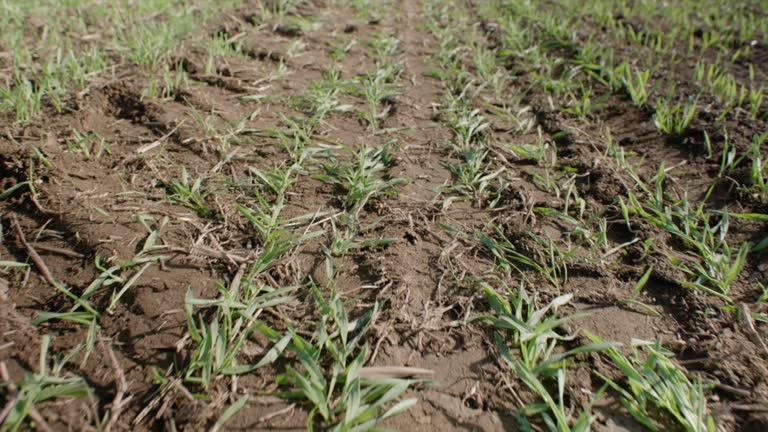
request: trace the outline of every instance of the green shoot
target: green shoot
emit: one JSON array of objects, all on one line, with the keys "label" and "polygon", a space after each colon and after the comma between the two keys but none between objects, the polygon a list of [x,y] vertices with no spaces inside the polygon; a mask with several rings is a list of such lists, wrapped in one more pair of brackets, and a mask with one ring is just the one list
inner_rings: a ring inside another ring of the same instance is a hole
[{"label": "green shoot", "polygon": [[[667,419],[683,428],[687,432],[713,432],[717,431],[713,418],[708,413],[703,384],[698,380],[692,383],[678,366],[670,359],[672,353],[663,348],[660,341],[653,343],[645,341],[632,340],[632,355],[628,358],[614,348],[608,348],[605,353],[626,378],[627,385],[623,386],[606,377],[602,378],[620,395],[622,404],[632,416],[648,429],[654,431],[662,431],[667,429],[668,425]],[[602,343],[601,339],[593,335],[587,334],[595,343]]]},{"label": "green shoot", "polygon": [[656,104],[656,110],[654,116],[654,122],[658,129],[662,132],[669,135],[677,136],[681,135],[685,132],[697,113],[697,103],[695,100],[686,102],[681,108],[680,104],[671,105],[668,100],[661,99],[657,99]]},{"label": "green shoot", "polygon": [[380,147],[371,147],[361,146],[357,152],[354,162],[346,162],[338,161],[332,165],[324,163],[325,174],[317,176],[321,180],[333,184],[345,193],[344,206],[356,215],[370,199],[383,194],[392,193],[395,186],[406,183],[404,179],[390,177],[388,173],[389,168],[394,164],[394,159],[388,150],[388,144]]},{"label": "green shoot", "polygon": [[174,203],[182,205],[193,210],[201,217],[208,217],[213,215],[213,211],[208,208],[205,202],[206,197],[214,191],[203,186],[203,179],[201,176],[192,183],[185,166],[181,168],[181,180],[173,179],[166,183],[165,185],[169,200]]},{"label": "green shoot", "polygon": [[[292,338],[289,349],[295,353],[301,363],[303,371],[288,367],[287,372],[278,378],[278,382],[291,387],[290,391],[284,393],[284,397],[305,400],[312,406],[307,421],[307,430],[315,430],[315,426],[331,431],[371,430],[378,422],[404,411],[416,403],[416,399],[406,399],[387,407],[413,384],[415,380],[396,378],[367,379],[362,374],[368,351],[366,343],[361,346],[363,338],[375,319],[378,311],[377,304],[354,320],[350,320],[338,294],[333,289],[329,299],[324,298],[318,289],[313,286],[313,293],[322,317],[310,341],[292,330],[290,334]],[[326,373],[323,365],[329,364]]]},{"label": "green shoot", "polygon": [[[3,382],[3,387],[11,393],[9,409],[1,425],[2,431],[16,431],[22,429],[26,424],[31,411],[35,409],[35,406],[47,401],[63,398],[80,398],[85,397],[93,401],[94,397],[92,390],[83,378],[64,372],[63,369],[67,362],[67,358],[60,362],[55,360],[52,368],[49,367],[48,351],[50,344],[50,336],[45,335],[42,340],[38,371],[37,373],[29,372],[18,382],[14,383]],[[38,425],[34,428],[51,429],[46,424]]]}]

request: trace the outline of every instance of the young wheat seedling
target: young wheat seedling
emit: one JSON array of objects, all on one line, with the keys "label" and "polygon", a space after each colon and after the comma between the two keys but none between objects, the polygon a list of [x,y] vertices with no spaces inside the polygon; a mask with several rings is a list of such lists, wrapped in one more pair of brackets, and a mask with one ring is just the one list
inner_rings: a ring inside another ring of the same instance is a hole
[{"label": "young wheat seedling", "polygon": [[[688,432],[713,432],[717,430],[712,416],[708,413],[703,384],[698,380],[692,383],[678,366],[670,359],[672,353],[663,348],[660,341],[653,343],[645,341],[632,340],[632,356],[626,357],[613,347],[603,351],[612,362],[626,377],[627,385],[623,386],[615,381],[603,376],[604,380],[620,395],[622,404],[632,416],[651,431],[661,431],[666,430],[670,422],[675,423]],[[597,343],[603,342],[599,337],[588,334],[591,339]]]},{"label": "young wheat seedling", "polygon": [[286,373],[278,377],[278,383],[290,386],[292,390],[282,393],[286,397],[305,400],[312,406],[307,421],[307,430],[313,431],[317,425],[324,430],[337,432],[359,430],[371,430],[376,424],[413,406],[418,400],[411,398],[390,405],[416,381],[412,379],[393,378],[366,378],[365,363],[368,353],[368,346],[362,343],[363,338],[375,319],[378,309],[378,303],[356,319],[350,320],[342,302],[334,288],[327,300],[313,285],[314,300],[320,308],[321,318],[311,339],[306,339],[291,329],[292,340],[288,349],[294,352],[300,361],[303,371],[288,366]]},{"label": "young wheat seedling", "polygon": [[343,162],[339,161],[334,164],[323,164],[325,173],[316,177],[322,180],[333,184],[346,193],[344,201],[344,206],[355,214],[359,212],[371,198],[388,193],[392,193],[395,186],[406,183],[405,179],[389,177],[387,170],[394,164],[394,160],[388,149],[388,144],[380,147],[373,147],[361,146],[357,152],[355,162]]}]

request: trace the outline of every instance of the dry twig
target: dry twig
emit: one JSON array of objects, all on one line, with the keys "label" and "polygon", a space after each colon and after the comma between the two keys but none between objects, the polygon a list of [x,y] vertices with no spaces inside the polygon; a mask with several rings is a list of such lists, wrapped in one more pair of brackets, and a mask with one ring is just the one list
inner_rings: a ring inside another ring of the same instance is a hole
[{"label": "dry twig", "polygon": [[14,214],[10,214],[11,223],[16,231],[20,241],[27,251],[29,256],[48,283],[55,287],[58,285],[48,267],[34,248],[26,239],[20,226],[17,218]]}]

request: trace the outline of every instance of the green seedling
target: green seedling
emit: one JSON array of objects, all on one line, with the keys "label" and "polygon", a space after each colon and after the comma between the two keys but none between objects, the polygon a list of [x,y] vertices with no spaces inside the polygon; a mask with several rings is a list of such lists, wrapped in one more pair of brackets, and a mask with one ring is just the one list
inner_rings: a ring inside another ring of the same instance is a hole
[{"label": "green seedling", "polygon": [[[290,228],[324,214],[309,214],[285,221],[281,220],[279,216],[284,205],[276,205],[270,209],[262,206],[253,208],[237,203],[236,208],[241,213],[256,227],[260,234],[262,246],[249,268],[249,277],[253,278],[264,273],[277,259],[281,258],[300,244],[308,240],[322,235],[324,231],[320,230],[309,232],[302,235],[297,234]],[[266,201],[260,201],[264,205]]]},{"label": "green seedling", "polygon": [[[32,325],[38,325],[51,320],[63,320],[79,324],[88,328],[86,340],[84,344],[85,350],[82,362],[84,366],[95,347],[96,337],[101,328],[98,322],[102,315],[92,304],[91,300],[94,295],[104,288],[112,286],[113,290],[105,310],[109,314],[113,314],[119,301],[131,287],[135,285],[144,272],[155,262],[166,257],[161,256],[145,257],[143,250],[139,255],[128,261],[108,268],[102,267],[100,257],[96,257],[94,265],[101,273],[82,292],[79,297],[69,289],[58,282],[55,287],[75,303],[68,311],[62,312],[39,311],[36,318],[32,321]],[[141,264],[141,268],[127,278],[121,274],[130,270]],[[145,247],[151,240],[151,235],[145,243]]]},{"label": "green seedling", "polygon": [[648,85],[648,81],[650,77],[650,70],[646,70],[634,69],[624,62],[615,73],[621,76],[622,83],[630,98],[637,107],[642,108],[646,106],[649,96]]},{"label": "green seedling", "polygon": [[514,244],[504,235],[500,228],[493,226],[493,231],[491,235],[480,232],[476,233],[476,240],[486,248],[491,254],[499,267],[507,274],[511,274],[513,270],[524,276],[524,269],[529,268],[534,270],[540,274],[557,289],[561,286],[562,278],[565,276],[563,268],[557,267],[550,267],[543,260],[532,258],[518,251]]},{"label": "green seedling", "polygon": [[197,178],[193,183],[185,167],[181,168],[181,180],[172,179],[165,184],[166,192],[170,201],[188,208],[195,211],[200,217],[208,217],[213,215],[213,211],[208,208],[205,202],[206,198],[213,190],[203,186],[203,177]]},{"label": "green seedling", "polygon": [[379,106],[384,102],[388,102],[394,97],[400,95],[403,91],[402,86],[388,81],[390,80],[389,74],[383,69],[379,69],[375,75],[366,75],[358,79],[358,83],[361,88],[361,92],[364,96],[368,105],[368,110],[363,112],[361,115],[368,123],[374,133],[378,130],[379,121],[385,118],[391,110],[391,104],[385,104],[382,110]]},{"label": "green seedling", "polygon": [[536,119],[531,107],[523,105],[523,100],[528,92],[521,92],[511,97],[506,98],[507,105],[502,107],[498,107],[490,103],[483,103],[484,108],[496,116],[503,121],[515,124],[515,130],[522,133],[529,133],[533,131],[536,126]]},{"label": "green seedling", "polygon": [[754,196],[762,203],[768,203],[768,165],[762,155],[761,150],[762,145],[768,138],[768,132],[758,135],[753,135],[752,145],[750,149],[752,162],[750,172],[751,190]]},{"label": "green seedling", "polygon": [[17,77],[13,86],[9,87],[0,87],[0,109],[3,111],[14,111],[16,120],[21,123],[26,122],[40,114],[43,103],[43,99],[45,92],[42,87],[35,88],[29,80],[25,77]]},{"label": "green seedling", "polygon": [[[25,123],[40,116],[46,106],[50,106],[58,112],[62,111],[73,93],[88,89],[94,78],[113,66],[117,66],[125,61],[138,64],[142,70],[155,72],[166,65],[171,53],[186,39],[189,33],[219,13],[234,6],[232,1],[217,2],[204,0],[193,7],[187,4],[159,1],[145,2],[136,7],[125,4],[114,5],[90,4],[86,7],[76,3],[34,4],[13,3],[0,7],[0,26],[3,30],[0,40],[0,45],[7,47],[7,70],[0,88],[0,111],[13,111],[17,122]],[[32,15],[44,25],[32,34],[26,24]],[[145,94],[156,92],[156,82],[152,76]]]},{"label": "green seedling", "polygon": [[257,230],[260,237],[261,249],[250,267],[250,278],[258,276],[268,269],[275,261],[303,242],[324,234],[322,230],[308,231],[301,235],[294,232],[293,228],[312,221],[316,218],[324,215],[324,213],[306,214],[287,220],[281,218],[281,213],[285,206],[285,199],[288,189],[296,180],[296,176],[302,172],[304,162],[315,153],[311,150],[306,150],[296,162],[287,169],[281,168],[276,168],[271,171],[264,171],[251,167],[250,172],[274,195],[271,200],[263,193],[256,189],[254,190],[255,202],[249,205],[237,204],[236,208]]},{"label": "green seedling", "polygon": [[526,432],[534,432],[526,416],[540,415],[547,430],[551,432],[590,432],[592,424],[598,417],[590,414],[593,405],[603,394],[604,388],[600,389],[594,396],[589,406],[581,412],[575,420],[570,420],[571,415],[565,406],[566,394],[566,368],[558,369],[556,373],[557,399],[554,398],[542,381],[522,364],[516,362],[515,370],[527,387],[541,398],[543,402],[526,406],[515,413],[515,417],[521,429]]},{"label": "green seedling", "polygon": [[[289,287],[274,289],[261,285],[253,285],[248,282],[233,281],[232,287],[227,287],[219,283],[215,284],[221,296],[213,300],[196,299],[189,289],[185,301],[185,311],[187,319],[187,329],[194,346],[191,358],[184,372],[184,381],[201,385],[204,389],[208,389],[213,379],[219,376],[240,375],[251,372],[275,361],[285,349],[290,339],[286,337],[278,338],[276,333],[258,318],[265,308],[273,307],[294,300],[297,287]],[[241,350],[248,341],[249,335],[257,329],[275,343],[259,361],[253,364],[242,362]],[[210,322],[205,322],[201,314],[196,321],[194,314],[194,307],[214,307],[216,312]]]},{"label": "green seedling", "polygon": [[273,18],[282,18],[294,13],[299,6],[304,3],[305,0],[278,0],[268,3],[270,6],[259,5],[263,10],[262,16],[266,19]]},{"label": "green seedling", "polygon": [[[487,156],[489,151],[483,142],[484,132],[490,125],[483,116],[479,114],[479,110],[471,110],[467,103],[466,86],[458,96],[454,96],[447,90],[444,96],[446,102],[443,114],[449,127],[453,130],[454,138],[451,142],[453,153],[460,161],[455,164],[448,163],[444,164],[454,176],[454,182],[449,189],[455,192],[472,197],[475,202],[484,202],[492,191],[491,183],[495,180],[500,184],[495,190],[496,199],[487,204],[492,208],[501,196],[500,191],[505,187],[500,175],[506,170],[502,167],[493,172],[488,168]],[[446,201],[444,207],[448,205],[451,201]]]},{"label": "green seedling", "polygon": [[726,133],[721,154],[720,170],[717,177],[721,178],[730,173],[740,165],[746,158],[748,154],[745,153],[738,157],[736,154],[736,147],[731,145],[727,134]]},{"label": "green seedling", "polygon": [[659,317],[662,315],[657,310],[638,300],[642,291],[648,282],[653,272],[653,266],[650,266],[639,279],[633,288],[629,299],[623,301],[623,303],[636,306],[651,315]]},{"label": "green seedling", "polygon": [[181,94],[182,90],[189,86],[189,80],[188,75],[181,63],[177,63],[172,70],[167,64],[163,71],[163,80],[162,97],[169,99],[176,99]]},{"label": "green seedling", "polygon": [[656,110],[654,116],[654,123],[660,131],[666,134],[676,136],[682,135],[688,128],[695,116],[698,108],[696,100],[686,102],[682,107],[680,104],[671,105],[670,100],[657,99],[656,104]]},{"label": "green seedling", "polygon": [[374,21],[378,21],[380,17],[388,13],[387,4],[388,3],[374,0],[350,0],[345,4],[348,4],[354,8],[357,17],[373,22]]},{"label": "green seedling", "polygon": [[478,77],[484,84],[488,85],[493,89],[494,95],[497,99],[501,97],[503,88],[506,80],[508,79],[505,74],[500,71],[497,62],[496,54],[492,51],[487,49],[481,44],[472,44],[470,48],[472,55],[473,63]]},{"label": "green seedling", "polygon": [[508,150],[517,158],[523,160],[529,160],[534,162],[539,166],[554,168],[557,163],[557,147],[554,142],[549,142],[545,140],[541,126],[537,127],[538,141],[536,144],[502,144],[503,147]]},{"label": "green seedling", "polygon": [[217,73],[217,63],[222,57],[238,55],[242,49],[236,39],[228,38],[226,33],[215,33],[210,39],[207,46],[207,60],[204,69],[204,74],[213,74]]},{"label": "green seedling", "polygon": [[[558,318],[556,314],[558,309],[569,302],[573,298],[572,294],[560,296],[542,308],[538,307],[535,294],[531,296],[525,291],[525,283],[521,282],[517,291],[504,286],[503,296],[487,283],[479,282],[494,315],[478,316],[475,320],[492,325],[496,332],[495,336],[497,345],[501,344],[502,352],[508,351],[510,345],[520,350],[520,361],[526,368],[539,374],[555,370],[550,368],[557,365],[549,362],[559,341],[572,340],[575,335],[561,335],[555,331],[568,320],[579,316],[575,315],[565,319]],[[505,330],[504,334],[499,332]]]},{"label": "green seedling", "polygon": [[38,370],[36,373],[28,372],[20,381],[13,383],[3,381],[2,386],[9,396],[7,411],[3,410],[4,415],[0,429],[13,432],[29,428],[33,429],[52,430],[47,424],[32,424],[28,421],[30,414],[38,404],[58,399],[85,398],[89,399],[91,405],[95,405],[95,397],[91,389],[83,378],[64,372],[64,368],[69,360],[69,356],[60,361],[54,359],[53,367],[49,367],[49,358],[50,336],[46,335],[42,339]]},{"label": "green seedling", "polygon": [[604,104],[600,98],[596,100],[592,100],[592,94],[591,90],[582,87],[580,96],[576,97],[573,93],[569,93],[570,100],[566,109],[565,112],[576,116],[583,121],[588,121],[587,115],[596,109],[601,108]]},{"label": "green seedling", "polygon": [[377,423],[406,410],[416,403],[417,399],[407,399],[391,404],[416,381],[412,379],[393,378],[366,378],[363,373],[368,350],[367,345],[362,343],[364,336],[373,323],[378,312],[378,303],[356,319],[350,320],[338,293],[333,289],[328,300],[322,295],[317,287],[313,286],[312,291],[321,314],[321,318],[311,339],[307,339],[291,329],[291,342],[288,349],[295,353],[301,364],[301,370],[288,365],[286,373],[278,377],[278,382],[292,389],[281,394],[285,397],[305,401],[311,406],[306,425],[308,431],[319,429],[330,431],[372,430]]},{"label": "green seedling", "polygon": [[231,123],[227,122],[223,125],[216,121],[217,117],[213,111],[209,114],[205,115],[193,106],[189,105],[189,113],[197,125],[203,130],[206,140],[202,140],[203,144],[212,143],[216,146],[216,153],[220,162],[215,171],[219,169],[226,163],[230,162],[233,156],[230,150],[233,144],[248,143],[248,141],[238,137],[246,128],[246,124],[257,111],[249,115],[242,118],[235,123]]},{"label": "green seedling", "polygon": [[[578,88],[576,76],[581,73],[579,67],[569,68],[563,59],[543,54],[532,62],[537,65],[531,73],[532,80],[540,87],[552,95],[559,98]],[[564,70],[563,72],[558,72]]]},{"label": "green seedling", "polygon": [[339,69],[331,69],[323,74],[323,80],[310,82],[308,92],[304,98],[311,109],[310,117],[308,121],[312,127],[323,121],[326,115],[331,112],[348,112],[354,108],[350,105],[343,105],[339,103],[338,95],[347,85],[341,78]]},{"label": "green seedling", "polygon": [[[389,146],[385,145],[380,147],[373,147],[361,146],[356,153],[356,159],[351,162],[337,161],[333,164],[323,164],[324,174],[316,176],[321,180],[333,184],[346,194],[344,201],[345,208],[351,210],[353,215],[358,213],[370,199],[383,194],[394,193],[394,187],[406,183],[405,179],[389,177],[388,171],[394,163],[394,159],[388,150]],[[346,148],[347,152],[352,153],[352,149]]]},{"label": "green seedling", "polygon": [[332,233],[330,246],[323,246],[323,251],[327,257],[330,257],[343,259],[348,253],[368,248],[385,246],[398,241],[398,238],[370,238],[364,239],[360,237],[377,228],[380,224],[380,219],[374,222],[363,226],[349,214],[342,214],[339,218],[339,222],[333,219],[330,220]]},{"label": "green seedling", "polygon": [[122,28],[118,30],[115,48],[122,57],[136,64],[145,71],[156,71],[160,65],[167,61],[168,57],[178,45],[181,35],[187,33],[193,28],[192,14],[180,16],[164,25],[158,25],[150,22],[144,23],[138,22],[130,28]]},{"label": "green seedling", "polygon": [[[575,420],[571,420],[565,405],[565,369],[570,357],[582,353],[603,351],[613,344],[597,343],[581,346],[565,352],[555,353],[559,342],[573,340],[576,335],[562,335],[557,331],[562,331],[561,326],[569,320],[577,317],[579,314],[558,318],[558,310],[569,302],[574,295],[569,294],[558,297],[543,307],[539,307],[535,296],[528,295],[522,282],[517,292],[503,285],[505,290],[503,295],[499,293],[487,283],[480,281],[480,285],[490,306],[492,314],[477,317],[473,320],[490,325],[494,331],[494,340],[504,362],[518,374],[529,389],[539,396],[543,402],[526,407],[516,413],[523,429],[530,430],[530,426],[524,416],[540,414],[548,430],[555,432],[586,432],[596,417],[589,415],[589,410],[583,411]],[[541,380],[556,377],[558,392],[556,401]],[[520,355],[515,357],[510,348],[514,348]],[[600,396],[602,390],[596,395],[595,400]]]},{"label": "green seedling", "polygon": [[[685,196],[669,203],[663,187],[663,183],[666,172],[662,163],[654,180],[654,186],[651,190],[636,174],[632,175],[635,180],[644,193],[644,203],[631,191],[628,196],[630,202],[621,204],[624,212],[642,217],[655,226],[672,234],[695,251],[699,259],[690,265],[676,257],[669,255],[670,261],[690,276],[690,280],[680,282],[687,286],[716,296],[729,303],[733,301],[728,295],[729,288],[744,267],[747,255],[751,247],[749,243],[745,243],[736,248],[730,246],[726,240],[729,223],[728,212],[705,212],[706,199],[697,207],[692,207]],[[713,192],[711,187],[706,197]]]},{"label": "green seedling", "polygon": [[73,130],[73,134],[71,138],[67,140],[67,146],[70,152],[75,153],[80,153],[87,160],[93,158],[98,159],[105,153],[108,155],[112,153],[105,139],[101,137],[98,133],[91,133],[83,134],[76,130]]},{"label": "green seedling", "polygon": [[0,193],[0,200],[4,200],[10,197],[18,191],[19,191],[30,186],[30,181],[23,181],[16,184],[1,192]]},{"label": "green seedling", "polygon": [[307,120],[289,117],[281,114],[281,119],[288,127],[287,131],[276,129],[270,129],[266,130],[268,136],[277,138],[279,147],[283,148],[288,154],[291,160],[295,162],[305,157],[308,152],[316,151],[307,147],[312,144],[312,136],[317,123],[311,118]]},{"label": "green seedling", "polygon": [[[488,172],[486,159],[489,151],[479,145],[478,147],[465,150],[458,155],[460,159],[458,164],[444,164],[455,177],[454,184],[450,189],[454,191],[471,196],[477,202],[483,202],[491,190],[491,183],[501,175],[506,170],[503,167],[493,172]],[[500,194],[496,192],[497,197]]]},{"label": "green seedling", "polygon": [[455,139],[453,144],[456,151],[467,151],[473,149],[475,143],[481,140],[484,132],[490,125],[483,116],[479,114],[479,110],[469,110],[462,107],[455,111],[451,110],[447,120],[448,124],[454,132]]},{"label": "green seedling", "polygon": [[350,39],[352,40],[343,41],[331,47],[328,52],[328,56],[333,60],[337,62],[341,62],[345,59],[347,54],[352,50],[357,43],[356,39]]},{"label": "green seedling", "polygon": [[394,37],[384,37],[380,36],[372,40],[368,43],[369,48],[368,55],[379,63],[384,61],[388,58],[394,56],[398,52],[400,41]]},{"label": "green seedling", "polygon": [[[625,385],[603,376],[607,384],[620,395],[622,404],[633,417],[650,431],[666,431],[672,422],[687,432],[715,432],[717,429],[712,416],[708,413],[703,384],[698,380],[691,382],[677,365],[671,359],[672,353],[663,348],[660,340],[654,343],[646,341],[633,340],[631,345],[632,353],[630,357],[626,357],[614,348],[609,348],[603,352],[623,374],[626,381]],[[587,334],[596,343],[604,342],[599,337]]]},{"label": "green seedling", "polygon": [[227,429],[223,429],[226,423],[238,412],[246,405],[249,399],[249,395],[246,394],[240,398],[227,408],[222,414],[216,422],[211,429],[211,432],[217,432]]},{"label": "green seedling", "polygon": [[[761,115],[761,111],[764,99],[765,89],[763,85],[758,88],[750,88],[748,95],[748,110],[750,117],[754,119],[758,119]],[[762,117],[765,118],[764,114]]]}]

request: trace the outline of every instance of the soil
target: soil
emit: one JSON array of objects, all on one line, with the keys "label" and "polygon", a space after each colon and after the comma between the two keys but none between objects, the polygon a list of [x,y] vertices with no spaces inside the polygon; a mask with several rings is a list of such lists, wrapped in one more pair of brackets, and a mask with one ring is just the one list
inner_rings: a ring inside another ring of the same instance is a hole
[{"label": "soil", "polygon": [[[31,243],[55,279],[80,294],[100,273],[94,262],[113,264],[133,257],[149,235],[136,216],[143,213],[152,228],[160,227],[164,216],[171,221],[162,228],[161,241],[174,249],[159,265],[151,265],[111,312],[101,317],[99,341],[84,367],[68,366],[96,390],[96,401],[78,399],[40,403],[37,409],[54,430],[86,430],[108,409],[119,392],[127,399],[113,430],[203,430],[210,427],[233,400],[229,381],[216,381],[204,399],[179,390],[160,395],[152,372],[167,373],[185,358],[183,341],[187,332],[183,301],[189,289],[199,298],[217,298],[216,282],[227,283],[239,270],[238,264],[194,251],[196,246],[246,255],[256,242],[253,229],[234,206],[242,192],[235,184],[246,179],[249,166],[279,166],[289,159],[273,138],[245,133],[238,137],[230,161],[222,166],[195,115],[210,115],[219,125],[234,125],[246,117],[249,131],[287,127],[281,115],[302,115],[293,99],[332,65],[327,51],[343,37],[358,39],[341,63],[343,78],[369,71],[373,61],[365,55],[366,42],[379,33],[397,37],[405,67],[405,93],[392,99],[393,110],[380,127],[393,131],[373,136],[354,113],[331,113],[317,133],[322,141],[374,146],[395,142],[396,163],[391,176],[408,179],[397,194],[375,199],[361,215],[365,222],[381,221],[370,236],[399,239],[393,244],[352,254],[336,284],[349,300],[352,315],[378,300],[382,311],[370,335],[371,364],[411,366],[433,370],[436,385],[413,393],[421,403],[383,425],[401,430],[482,431],[517,430],[513,411],[534,399],[499,357],[489,331],[468,321],[488,308],[478,288],[455,283],[451,272],[484,273],[494,259],[444,226],[470,233],[483,229],[493,220],[524,248],[527,230],[560,236],[566,230],[554,220],[529,211],[540,205],[562,210],[564,200],[547,192],[534,181],[535,165],[512,158],[502,145],[535,139],[508,127],[504,119],[486,109],[494,164],[512,173],[509,188],[497,209],[484,209],[468,201],[455,201],[445,210],[436,192],[452,178],[444,163],[452,160],[447,144],[453,134],[432,111],[443,91],[440,81],[429,76],[436,42],[425,28],[417,2],[399,1],[379,20],[365,20],[348,7],[303,6],[300,13],[320,20],[319,29],[299,29],[278,23],[253,26],[254,3],[225,14],[200,32],[245,33],[246,56],[228,59],[213,75],[203,75],[204,54],[193,48],[178,53],[173,63],[188,72],[191,82],[172,99],[142,99],[148,76],[131,65],[120,65],[112,78],[94,81],[81,96],[70,98],[61,114],[48,107],[43,117],[20,127],[9,115],[0,119],[0,191],[27,180],[29,169],[35,170],[34,197],[26,187],[0,203],[2,230],[1,259],[28,262],[30,253],[11,222],[16,219],[27,242]],[[690,374],[718,384],[707,393],[713,413],[724,431],[768,430],[768,369],[764,350],[735,314],[722,310],[719,300],[698,294],[677,282],[685,277],[658,251],[641,262],[642,246],[636,243],[609,265],[573,267],[561,292],[576,295],[567,312],[589,312],[569,325],[627,345],[633,338],[663,341]],[[671,139],[657,131],[649,113],[635,108],[623,95],[615,95],[585,123],[551,107],[543,90],[533,90],[525,97],[548,143],[558,140],[559,164],[576,169],[576,187],[589,208],[610,208],[616,196],[626,193],[626,184],[613,168],[599,164],[602,155],[592,145],[608,126],[615,142],[643,163],[640,174],[651,179],[660,163],[673,167],[674,190],[685,191],[697,203],[717,179],[719,162],[700,151],[705,122],[699,122],[689,136]],[[29,271],[10,272],[0,282],[0,356],[13,380],[37,368],[42,334],[52,336],[51,353],[65,353],[87,338],[87,329],[77,323],[52,321],[33,326],[38,311],[65,311],[72,306],[68,298],[52,288],[34,264]],[[256,397],[227,424],[227,430],[304,430],[307,406],[268,396]],[[268,272],[278,285],[325,280],[322,247],[330,238],[323,236],[304,243],[293,257]],[[307,174],[291,189],[284,213],[288,218],[318,211],[340,211],[342,197],[331,187]],[[217,189],[206,199],[214,214],[202,215],[165,199],[164,184],[180,177],[180,167]],[[597,354],[588,354],[569,367],[569,393],[589,395],[603,384],[592,372],[614,373]],[[737,303],[756,307],[755,280],[764,279],[768,266],[765,252],[752,255],[730,293]],[[642,430],[607,396],[595,407],[597,431]],[[714,199],[741,213],[765,213],[766,207],[723,181]],[[67,149],[76,131],[96,133],[109,144],[109,152],[88,159]],[[276,390],[277,366],[238,378],[237,387],[269,392]],[[766,223],[734,219],[728,234],[740,241],[761,241]],[[655,316],[626,304],[633,286],[650,264],[655,270],[640,300],[660,314]],[[730,141],[741,150],[764,124],[735,121],[729,125]],[[299,324],[313,317],[312,296],[304,294],[280,311]],[[253,91],[251,84],[274,72],[284,60],[290,75],[261,90],[267,101],[242,99]],[[634,238],[617,214],[610,215],[608,245],[617,246]],[[646,237],[656,236],[666,253],[685,255],[687,250],[658,229],[645,225]],[[560,294],[532,271],[528,276],[542,302]],[[111,291],[97,292],[91,302],[101,311],[109,304]],[[288,57],[289,45],[299,37],[306,45],[300,56]],[[52,163],[47,168],[31,150],[34,145]],[[723,136],[710,132],[715,148],[722,146]],[[136,152],[159,139],[162,144],[145,152]],[[343,100],[363,109],[364,100]],[[765,72],[767,56],[755,68]]]}]

